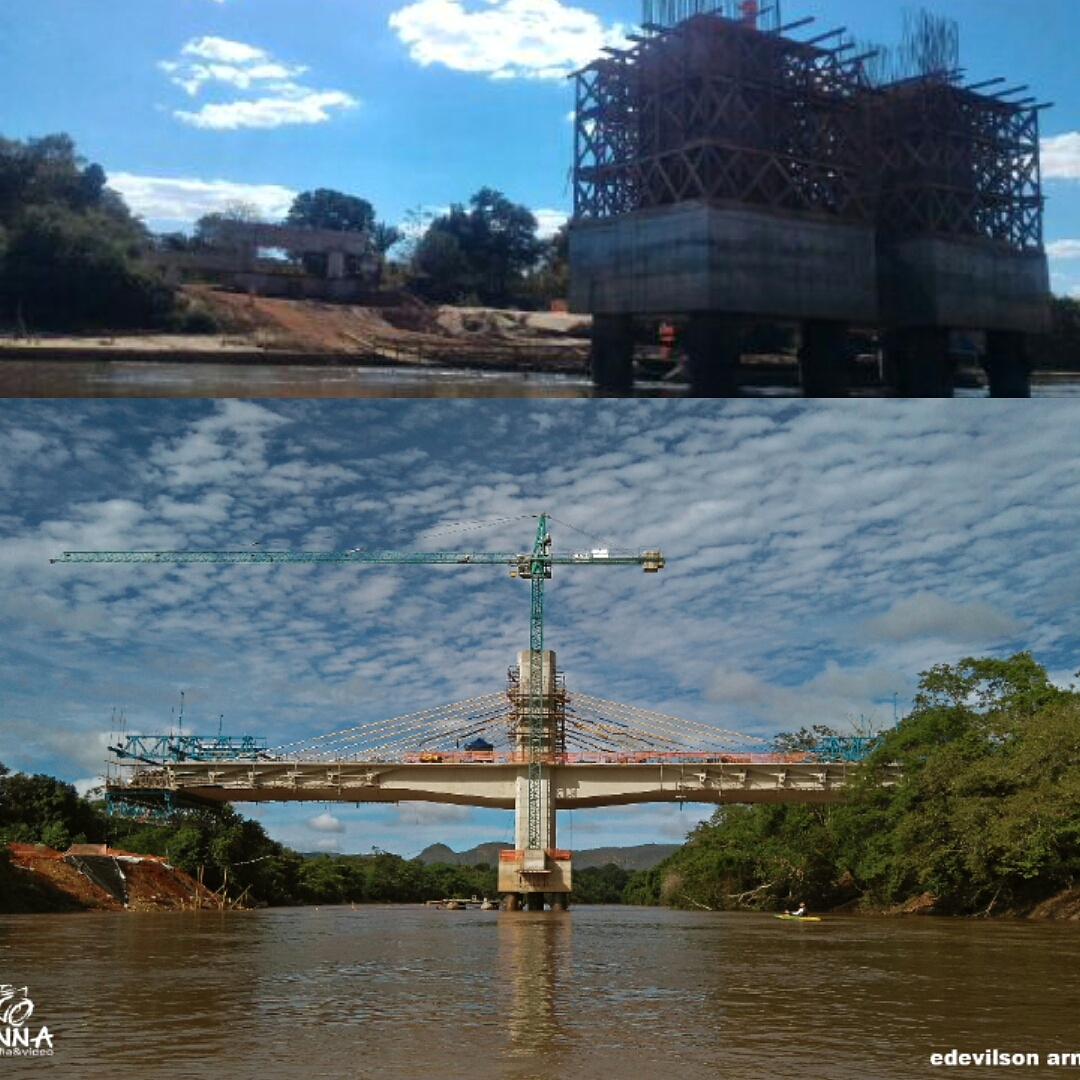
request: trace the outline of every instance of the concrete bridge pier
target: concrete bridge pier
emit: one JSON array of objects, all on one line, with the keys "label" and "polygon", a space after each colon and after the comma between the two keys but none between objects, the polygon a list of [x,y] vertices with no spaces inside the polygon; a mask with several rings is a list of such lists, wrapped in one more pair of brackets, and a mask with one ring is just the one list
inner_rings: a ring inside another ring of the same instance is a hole
[{"label": "concrete bridge pier", "polygon": [[918,398],[948,398],[953,396],[955,385],[955,363],[950,354],[950,329],[939,326],[927,326],[895,330],[890,336],[886,346],[887,368],[890,374],[889,382],[893,384],[899,396]]},{"label": "concrete bridge pier", "polygon": [[593,384],[602,391],[614,394],[624,394],[630,391],[633,385],[633,356],[634,340],[632,315],[594,315],[591,352],[591,373]]},{"label": "concrete bridge pier", "polygon": [[803,392],[805,397],[846,397],[851,389],[847,363],[846,344],[847,327],[841,322],[822,320],[807,320],[802,325],[799,363]]},{"label": "concrete bridge pier", "polygon": [[739,316],[715,312],[697,312],[690,315],[686,332],[686,347],[689,364],[689,376],[691,395],[697,397],[730,397],[737,395],[737,374],[741,357],[743,325]]},{"label": "concrete bridge pier", "polygon": [[541,728],[538,836],[530,836],[530,783],[527,764],[530,758],[529,682],[531,652],[518,652],[518,675],[511,722],[516,757],[522,764],[515,780],[515,849],[500,853],[497,890],[505,897],[520,896],[529,910],[543,910],[546,895],[564,897],[571,892],[571,852],[556,848],[556,809],[551,766],[561,743],[559,732],[565,720],[565,691],[559,685],[554,652],[545,650],[541,655],[542,691],[543,699]]},{"label": "concrete bridge pier", "polygon": [[1002,398],[1031,398],[1031,366],[1026,335],[1013,331],[992,331],[987,334],[987,349],[985,365],[989,379],[991,397]]}]

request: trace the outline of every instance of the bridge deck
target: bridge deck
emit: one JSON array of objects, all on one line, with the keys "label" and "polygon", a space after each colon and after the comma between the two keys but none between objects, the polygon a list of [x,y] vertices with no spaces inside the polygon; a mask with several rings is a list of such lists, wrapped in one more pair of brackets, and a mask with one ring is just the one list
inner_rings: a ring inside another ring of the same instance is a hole
[{"label": "bridge deck", "polygon": [[[183,762],[137,772],[124,783],[109,786],[115,796],[127,790],[170,791],[213,802],[304,801],[370,803],[422,801],[514,809],[518,780],[528,772],[525,764],[440,761],[405,763],[370,761],[326,762],[266,761],[241,762]],[[860,766],[854,763],[720,761],[700,761],[568,763],[545,767],[557,808],[566,809],[659,802],[736,803],[770,802],[817,803],[837,801],[841,788]]]}]

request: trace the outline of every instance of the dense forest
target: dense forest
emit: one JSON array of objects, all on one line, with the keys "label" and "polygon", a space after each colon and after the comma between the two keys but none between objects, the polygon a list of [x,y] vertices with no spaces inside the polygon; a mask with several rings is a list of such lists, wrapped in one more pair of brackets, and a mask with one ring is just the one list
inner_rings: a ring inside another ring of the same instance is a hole
[{"label": "dense forest", "polygon": [[[924,671],[911,713],[885,734],[840,802],[832,805],[724,805],[691,833],[685,845],[650,871],[629,871],[613,865],[574,871],[574,900],[578,903],[628,903],[714,910],[739,909],[777,910],[803,899],[814,909],[887,910],[914,903],[944,914],[1022,912],[1080,883],[1080,693],[1056,687],[1028,653],[1005,659],[970,659]],[[107,816],[102,805],[79,797],[72,786],[47,776],[11,773],[0,765],[0,841],[40,842],[61,849],[73,842],[107,842],[118,848],[161,856],[211,886],[267,904],[397,902],[496,894],[496,867],[432,865],[391,854],[303,856],[270,839],[261,826],[226,807],[188,812],[169,824]],[[829,730],[819,728],[777,736],[776,749],[808,747]],[[901,779],[885,784],[886,767],[899,764]]]}]

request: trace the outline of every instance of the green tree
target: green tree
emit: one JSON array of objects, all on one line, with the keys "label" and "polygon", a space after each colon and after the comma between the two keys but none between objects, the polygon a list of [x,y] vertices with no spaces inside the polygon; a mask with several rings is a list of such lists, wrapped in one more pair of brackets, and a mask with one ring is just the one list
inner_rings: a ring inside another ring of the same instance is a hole
[{"label": "green tree", "polygon": [[318,189],[304,192],[296,196],[288,212],[286,220],[288,224],[305,227],[348,232],[371,232],[376,224],[374,207],[367,200],[330,189]]},{"label": "green tree", "polygon": [[149,241],[145,228],[134,218],[119,195],[108,188],[106,174],[99,164],[87,164],[76,152],[70,136],[59,134],[22,142],[0,138],[0,318],[33,329],[79,329],[92,326],[137,327],[161,325],[173,311],[174,293],[159,280],[142,269],[138,262],[140,250]]},{"label": "green tree", "polygon": [[0,764],[0,844],[12,842],[45,843],[52,847],[65,848],[74,842],[93,842],[101,839],[104,821],[93,807],[78,796],[74,786],[44,774],[13,773]]},{"label": "green tree", "polygon": [[456,203],[447,214],[436,218],[418,244],[413,257],[413,266],[417,287],[432,299],[446,301],[475,300],[483,304],[506,305],[526,300],[526,274],[534,268],[544,249],[543,242],[536,237],[537,221],[526,207],[513,203],[499,191],[484,187],[473,195],[467,207]]},{"label": "green tree", "polygon": [[569,290],[569,233],[568,226],[564,225],[550,238],[541,242],[543,246],[539,261],[527,277],[526,284],[528,296],[535,306],[546,309],[553,301],[567,298]]}]

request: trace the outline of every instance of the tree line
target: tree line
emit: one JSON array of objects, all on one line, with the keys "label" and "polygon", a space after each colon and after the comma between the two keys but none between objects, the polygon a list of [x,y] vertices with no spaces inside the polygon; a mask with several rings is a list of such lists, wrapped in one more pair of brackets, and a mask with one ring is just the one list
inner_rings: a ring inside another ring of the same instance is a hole
[{"label": "tree line", "polygon": [[[171,864],[226,895],[268,905],[363,903],[418,903],[450,897],[497,896],[497,868],[484,862],[471,866],[431,864],[376,850],[367,855],[302,855],[270,838],[260,823],[243,817],[229,805],[186,811],[167,822],[108,815],[102,802],[80,797],[73,786],[48,775],[13,773],[0,763],[0,860],[5,860],[9,842],[44,844],[62,851],[74,843],[107,843],[115,849],[166,857]],[[579,903],[618,903],[632,872],[611,866],[575,871],[575,901]]]},{"label": "tree line", "polygon": [[[1044,668],[1025,652],[1005,660],[967,658],[954,665],[938,665],[923,673],[911,713],[888,731],[836,805],[724,805],[690,835],[684,846],[638,881],[628,900],[686,908],[778,910],[802,900],[814,908],[885,910],[917,902],[939,913],[961,915],[1025,911],[1080,882],[1080,693],[1052,685]],[[900,780],[887,783],[886,768],[899,764]]]},{"label": "tree line", "polygon": [[[111,329],[215,330],[209,313],[198,308],[183,291],[169,286],[142,256],[149,249],[184,251],[213,249],[225,222],[259,220],[258,208],[241,204],[201,217],[191,235],[179,233],[155,235],[130,211],[120,194],[110,188],[104,168],[80,156],[70,135],[58,134],[21,141],[0,137],[0,325],[21,331]],[[565,291],[565,236],[541,240],[534,214],[493,188],[483,187],[466,202],[428,220],[419,215],[409,236],[398,227],[379,220],[369,200],[327,188],[301,192],[294,200],[285,219],[288,224],[349,232],[366,232],[379,255],[390,256],[386,274],[392,285],[406,288],[431,301],[507,307],[541,307]],[[326,255],[301,256],[307,272],[323,274]]]}]

